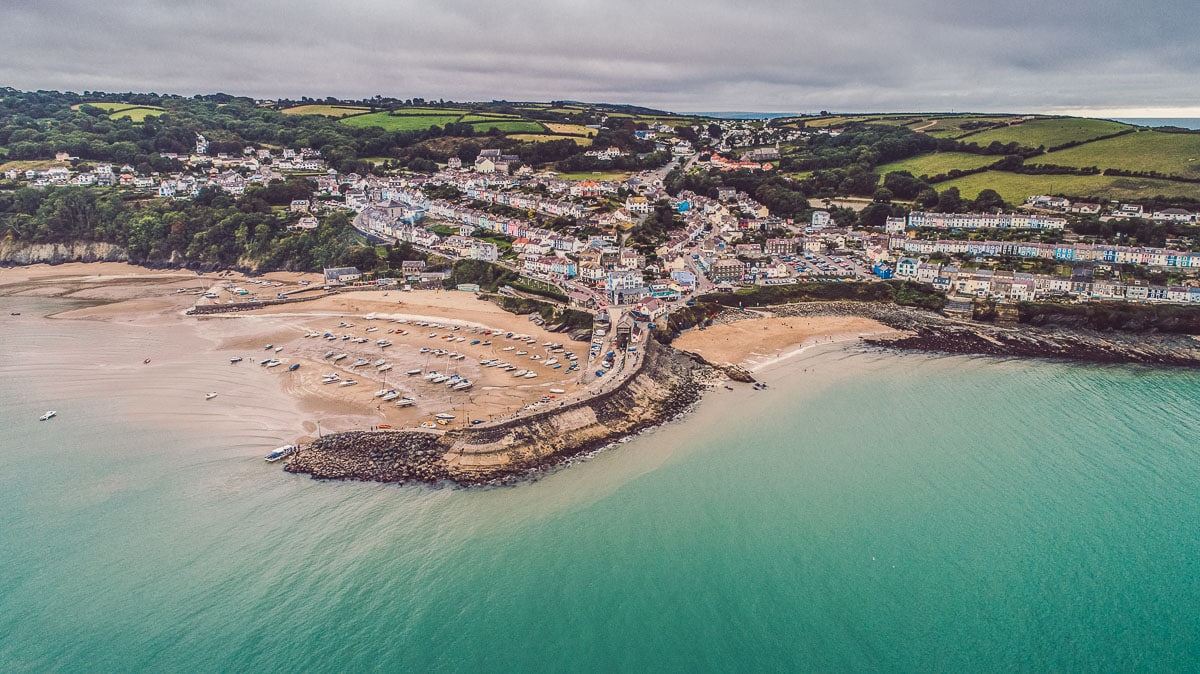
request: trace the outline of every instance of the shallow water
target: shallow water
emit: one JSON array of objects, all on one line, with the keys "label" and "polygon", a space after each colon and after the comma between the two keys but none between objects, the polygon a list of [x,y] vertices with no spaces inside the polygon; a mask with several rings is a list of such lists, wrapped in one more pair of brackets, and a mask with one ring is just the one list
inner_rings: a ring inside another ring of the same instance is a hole
[{"label": "shallow water", "polygon": [[[6,671],[107,671],[582,670],[1194,670],[1199,666],[1200,464],[1194,432],[1200,375],[1187,371],[811,350],[765,374],[770,390],[714,391],[694,415],[529,484],[485,491],[310,481],[260,460],[285,430],[212,415],[197,423],[188,412],[195,383],[148,382],[126,356],[140,352],[139,331],[112,324],[37,319],[54,301],[7,299],[0,324],[0,592],[0,668]],[[81,365],[70,354],[82,343],[95,349],[94,366]],[[166,413],[147,414],[147,399],[162,400]],[[39,423],[36,416],[52,407],[60,418]]]}]

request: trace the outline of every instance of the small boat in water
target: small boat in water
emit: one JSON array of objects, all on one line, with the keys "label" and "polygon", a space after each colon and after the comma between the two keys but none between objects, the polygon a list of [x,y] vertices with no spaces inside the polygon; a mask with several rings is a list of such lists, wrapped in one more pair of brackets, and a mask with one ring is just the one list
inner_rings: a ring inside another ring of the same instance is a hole
[{"label": "small boat in water", "polygon": [[205,395],[205,400],[210,400],[214,398],[218,395],[216,392],[210,392]]},{"label": "small boat in water", "polygon": [[50,410],[52,411],[48,411],[38,418],[41,421],[45,421],[51,419],[57,415],[56,411]]},{"label": "small boat in water", "polygon": [[285,457],[298,449],[298,445],[286,445],[276,449],[265,457],[265,461],[270,462],[275,462]]}]

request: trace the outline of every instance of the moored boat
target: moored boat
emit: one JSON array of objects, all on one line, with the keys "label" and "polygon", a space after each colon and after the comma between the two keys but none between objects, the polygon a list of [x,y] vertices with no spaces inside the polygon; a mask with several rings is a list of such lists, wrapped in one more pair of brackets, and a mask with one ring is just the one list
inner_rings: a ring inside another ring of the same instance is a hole
[{"label": "moored boat", "polygon": [[299,446],[290,444],[278,448],[265,457],[265,461],[270,462],[275,462],[283,458],[297,450]]},{"label": "moored boat", "polygon": [[218,395],[216,392],[210,392],[205,394],[205,400],[210,400],[214,398]]},{"label": "moored boat", "polygon": [[46,412],[38,418],[41,421],[45,421],[50,419],[56,416],[58,412],[51,410]]}]

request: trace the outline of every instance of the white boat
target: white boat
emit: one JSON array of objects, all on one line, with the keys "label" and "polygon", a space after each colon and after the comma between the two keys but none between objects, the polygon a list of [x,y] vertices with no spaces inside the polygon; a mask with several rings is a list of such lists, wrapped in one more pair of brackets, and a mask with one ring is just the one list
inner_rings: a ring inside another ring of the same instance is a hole
[{"label": "white boat", "polygon": [[537,360],[541,359],[541,356],[539,355],[533,354],[535,355],[531,355],[530,358],[532,360]]},{"label": "white boat", "polygon": [[407,375],[412,376],[418,375],[422,373],[420,369],[414,369],[406,372]]},{"label": "white boat", "polygon": [[558,363],[559,361],[555,358],[545,361],[544,365],[551,366]]},{"label": "white boat", "polygon": [[231,363],[236,363],[240,362],[244,359],[243,358],[239,356],[235,357],[231,357],[230,360]]},{"label": "white boat", "polygon": [[522,369],[516,371],[513,376],[516,378],[517,377],[521,377],[525,376],[528,372],[527,370]]},{"label": "white boat", "polygon": [[380,372],[385,372],[392,369],[393,366],[390,364],[383,364],[385,365],[378,366],[377,369]]},{"label": "white boat", "polygon": [[277,347],[273,350],[277,353],[281,352],[283,349],[282,345],[281,347]]},{"label": "white boat", "polygon": [[548,390],[550,391],[548,392],[556,394],[561,394],[565,393],[565,390],[560,388],[552,388]]},{"label": "white boat", "polygon": [[382,397],[388,393],[392,389],[382,388],[374,393],[374,397]]},{"label": "white boat", "polygon": [[389,402],[396,399],[396,398],[401,397],[399,393],[393,390],[386,393],[382,398],[383,402]]},{"label": "white boat", "polygon": [[535,378],[538,376],[536,372],[530,371],[524,375],[524,378],[526,378],[530,379]]},{"label": "white boat", "polygon": [[326,359],[330,358],[335,355],[335,351],[329,351],[322,357]]},{"label": "white boat", "polygon": [[414,406],[416,401],[412,398],[404,397],[399,400],[395,403],[397,407],[407,407]]},{"label": "white boat", "polygon": [[265,457],[265,461],[270,462],[275,462],[285,457],[298,449],[297,445],[286,445],[276,449]]},{"label": "white boat", "polygon": [[365,332],[371,332],[379,330],[377,329],[379,328],[373,326],[371,327],[366,328]]},{"label": "white boat", "polygon": [[272,359],[267,365],[268,368],[279,367],[277,366],[281,365],[281,361],[276,360]]},{"label": "white boat", "polygon": [[350,367],[354,368],[366,365],[370,362],[365,359],[360,358],[353,363]]},{"label": "white boat", "polygon": [[508,346],[503,349],[503,351],[511,351],[515,349],[515,347],[513,346]]},{"label": "white boat", "polygon": [[366,320],[375,320],[376,318],[376,314],[372,313],[371,314],[367,314],[364,318]]},{"label": "white boat", "polygon": [[52,411],[48,411],[38,418],[39,420],[44,421],[51,419],[57,415],[56,411],[50,410]]},{"label": "white boat", "polygon": [[342,360],[346,358],[347,358],[347,354],[343,353],[336,356],[332,359],[335,362]]},{"label": "white boat", "polygon": [[520,350],[516,352],[516,355],[520,356],[529,354],[527,353],[529,352],[524,350]]},{"label": "white boat", "polygon": [[378,367],[384,364],[385,364],[386,360],[384,359],[377,359],[373,364],[373,366]]},{"label": "white boat", "polygon": [[473,382],[468,380],[464,380],[452,386],[452,390],[458,391],[467,390],[473,387]]},{"label": "white boat", "polygon": [[447,420],[451,420],[455,418],[455,416],[451,414],[445,413],[440,413],[434,416],[438,419]]},{"label": "white boat", "polygon": [[216,392],[210,392],[205,395],[205,400],[210,400],[214,398],[218,395]]},{"label": "white boat", "polygon": [[340,381],[340,376],[335,374],[336,375],[332,375],[324,377],[322,381],[323,384],[328,384],[335,383]]},{"label": "white boat", "polygon": [[442,383],[446,381],[450,378],[448,375],[438,375],[431,381],[434,383]]},{"label": "white boat", "polygon": [[393,343],[388,340],[385,339],[377,341],[377,345],[382,348],[390,347]]},{"label": "white boat", "polygon": [[358,382],[352,379],[347,380],[343,381],[338,386],[344,387],[356,385]]}]

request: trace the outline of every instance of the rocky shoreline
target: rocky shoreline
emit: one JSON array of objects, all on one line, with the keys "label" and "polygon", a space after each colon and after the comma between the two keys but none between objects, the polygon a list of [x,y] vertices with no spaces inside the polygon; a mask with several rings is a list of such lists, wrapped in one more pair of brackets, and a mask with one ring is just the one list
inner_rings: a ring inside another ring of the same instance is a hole
[{"label": "rocky shoreline", "polygon": [[640,370],[624,384],[587,399],[547,411],[493,425],[443,432],[403,431],[349,432],[327,436],[309,443],[289,459],[285,471],[306,474],[316,479],[436,484],[447,483],[462,486],[501,485],[529,479],[556,466],[687,413],[721,374],[698,358],[670,347],[650,344]]}]

